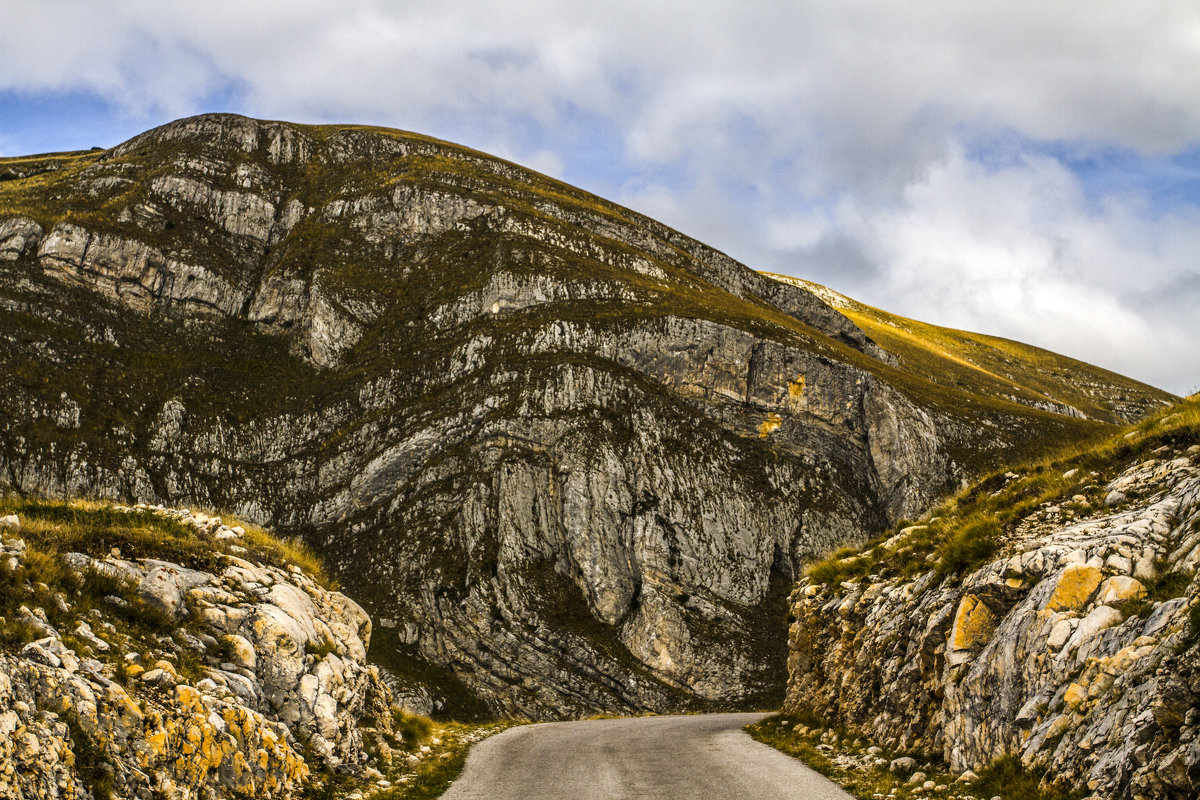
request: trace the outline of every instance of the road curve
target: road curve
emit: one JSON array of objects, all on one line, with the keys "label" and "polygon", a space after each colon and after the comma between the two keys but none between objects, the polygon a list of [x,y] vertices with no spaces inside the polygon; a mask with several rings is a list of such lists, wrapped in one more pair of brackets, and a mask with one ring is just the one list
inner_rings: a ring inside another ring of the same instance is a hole
[{"label": "road curve", "polygon": [[851,796],[798,761],[750,738],[741,728],[766,716],[762,714],[687,715],[539,724],[515,727],[474,746],[462,775],[442,797],[446,800],[852,800]]}]

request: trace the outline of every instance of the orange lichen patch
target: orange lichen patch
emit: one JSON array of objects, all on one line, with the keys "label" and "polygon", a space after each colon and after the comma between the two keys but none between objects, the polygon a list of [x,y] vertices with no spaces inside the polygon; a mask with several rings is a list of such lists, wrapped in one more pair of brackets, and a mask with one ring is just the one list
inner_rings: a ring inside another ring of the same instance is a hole
[{"label": "orange lichen patch", "polygon": [[998,621],[997,615],[976,595],[970,594],[964,596],[960,602],[955,618],[951,639],[952,648],[962,650],[972,650],[982,647],[990,640]]},{"label": "orange lichen patch", "polygon": [[1078,683],[1071,683],[1066,691],[1064,695],[1064,701],[1071,709],[1076,710],[1086,701],[1088,694],[1086,688]]},{"label": "orange lichen patch", "polygon": [[759,427],[759,438],[767,438],[770,433],[779,428],[782,423],[782,417],[778,414],[773,412],[767,415],[767,419],[762,422]]},{"label": "orange lichen patch", "polygon": [[797,378],[796,380],[789,383],[788,390],[789,397],[798,399],[803,396],[805,390],[806,380],[805,376],[801,374]]},{"label": "orange lichen patch", "polygon": [[1085,564],[1076,564],[1066,568],[1060,577],[1054,591],[1044,607],[1046,611],[1076,610],[1083,607],[1101,582],[1102,576],[1099,569]]}]

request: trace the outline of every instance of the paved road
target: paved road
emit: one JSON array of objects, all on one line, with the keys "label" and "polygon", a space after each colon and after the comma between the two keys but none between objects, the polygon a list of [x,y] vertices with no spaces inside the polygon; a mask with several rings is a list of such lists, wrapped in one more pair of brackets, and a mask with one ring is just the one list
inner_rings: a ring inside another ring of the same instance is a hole
[{"label": "paved road", "polygon": [[762,718],[764,714],[721,714],[692,716],[669,716],[529,725],[510,729],[473,747],[463,774],[442,798],[452,800],[853,800],[848,794],[797,761],[752,739],[739,729]]}]

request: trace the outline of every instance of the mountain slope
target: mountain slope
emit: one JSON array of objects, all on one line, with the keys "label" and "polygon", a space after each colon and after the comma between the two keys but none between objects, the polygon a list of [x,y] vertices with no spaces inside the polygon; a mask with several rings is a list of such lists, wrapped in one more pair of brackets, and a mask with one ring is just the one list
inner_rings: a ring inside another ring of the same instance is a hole
[{"label": "mountain slope", "polygon": [[899,316],[868,306],[820,285],[794,277],[763,273],[774,280],[811,291],[862,329],[868,335],[896,357],[905,369],[943,387],[965,389],[1060,413],[1123,424],[1143,417],[1147,411],[1144,384],[1086,363],[1039,348],[1002,338],[945,328]]},{"label": "mountain slope", "polygon": [[[0,160],[0,361],[7,384],[0,396],[0,480],[21,492],[214,506],[307,538],[354,597],[381,621],[371,655],[395,674],[398,688],[462,714],[474,710],[538,716],[768,702],[783,680],[782,612],[788,585],[803,559],[917,513],[965,480],[1007,459],[1101,433],[1167,402],[1168,394],[1112,376],[1098,382],[1093,401],[1071,415],[1030,407],[1031,397],[988,384],[946,385],[958,362],[933,352],[914,370],[906,353],[806,289],[769,279],[652,220],[506,162],[418,135],[357,127],[317,127],[208,115],[170,123],[107,151]],[[1069,398],[1075,373],[1046,376],[1038,392]]]},{"label": "mountain slope", "polygon": [[812,710],[830,723],[894,749],[942,760],[956,774],[1014,760],[1049,787],[1086,790],[1094,797],[1191,798],[1200,787],[1197,705],[1200,697],[1200,402],[1195,396],[1094,447],[1050,461],[997,473],[933,512],[930,518],[897,532],[860,553],[843,553],[812,568],[793,594],[788,710]]}]

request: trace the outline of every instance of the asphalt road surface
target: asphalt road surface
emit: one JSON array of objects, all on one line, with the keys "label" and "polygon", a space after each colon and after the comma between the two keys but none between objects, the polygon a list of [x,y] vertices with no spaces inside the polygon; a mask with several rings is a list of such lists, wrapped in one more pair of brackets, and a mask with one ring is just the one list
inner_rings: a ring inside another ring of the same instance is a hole
[{"label": "asphalt road surface", "polygon": [[463,773],[444,796],[445,800],[771,800],[852,800],[851,796],[796,760],[750,738],[741,728],[766,716],[762,714],[687,715],[540,724],[514,727],[473,747]]}]

